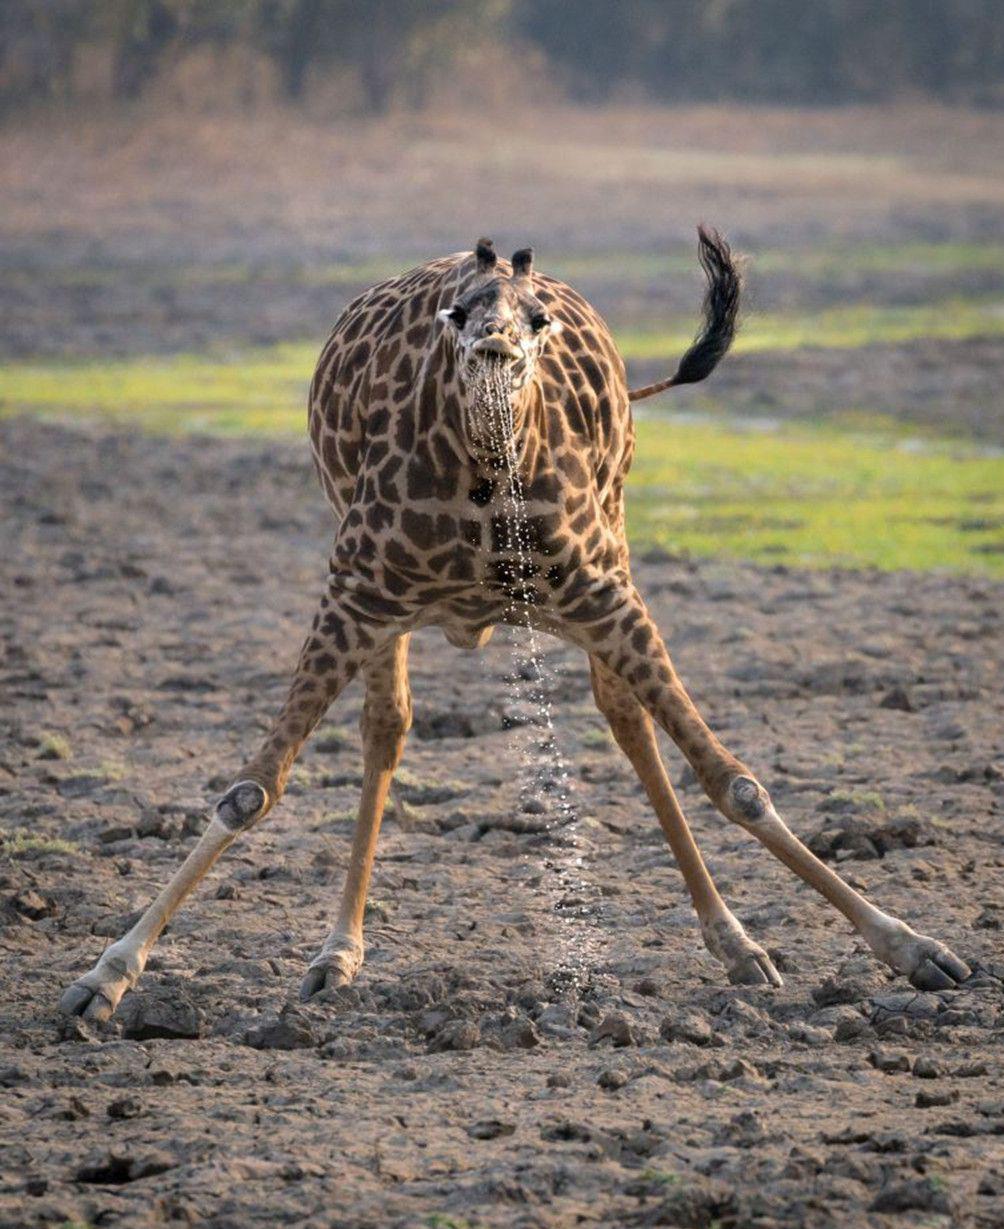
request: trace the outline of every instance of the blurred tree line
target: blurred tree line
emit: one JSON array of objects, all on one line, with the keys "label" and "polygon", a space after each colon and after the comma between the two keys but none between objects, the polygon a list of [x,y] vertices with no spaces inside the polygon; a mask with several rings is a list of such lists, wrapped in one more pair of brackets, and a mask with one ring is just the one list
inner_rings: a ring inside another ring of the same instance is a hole
[{"label": "blurred tree line", "polygon": [[740,100],[806,104],[881,100],[909,94],[979,105],[1004,104],[1004,16],[1002,0],[757,0],[2,0],[0,7],[0,96],[9,110],[37,100],[73,99],[80,93],[80,63],[85,56],[102,64],[98,92],[117,100],[135,99],[194,50],[242,47],[271,65],[276,92],[294,103],[303,99],[316,79],[337,73],[355,79],[364,109],[377,114],[397,105],[422,106],[430,80],[449,74],[459,55],[474,45],[484,48],[487,73],[496,55],[511,65],[529,53],[546,62],[559,89],[575,99],[594,102],[629,97],[676,101]]}]

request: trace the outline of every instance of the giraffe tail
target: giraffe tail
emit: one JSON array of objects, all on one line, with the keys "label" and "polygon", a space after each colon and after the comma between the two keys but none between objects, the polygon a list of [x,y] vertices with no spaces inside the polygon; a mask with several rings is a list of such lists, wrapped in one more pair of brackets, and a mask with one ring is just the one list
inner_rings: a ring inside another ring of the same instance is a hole
[{"label": "giraffe tail", "polygon": [[742,284],[740,273],[726,240],[714,229],[701,225],[699,229],[699,259],[708,283],[703,305],[703,318],[701,327],[694,341],[682,357],[674,374],[657,382],[628,392],[629,401],[644,399],[674,386],[699,382],[710,374],[730,347],[736,333]]}]

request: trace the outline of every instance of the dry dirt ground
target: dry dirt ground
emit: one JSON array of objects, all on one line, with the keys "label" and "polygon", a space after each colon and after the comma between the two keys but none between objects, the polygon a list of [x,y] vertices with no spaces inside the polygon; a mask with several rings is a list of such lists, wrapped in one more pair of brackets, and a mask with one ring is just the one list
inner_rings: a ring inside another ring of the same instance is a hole
[{"label": "dry dirt ground", "polygon": [[331,526],[302,445],[132,438],[11,421],[0,426],[3,516],[0,819],[11,856],[1,862],[3,997],[0,1018],[0,1225],[411,1226],[998,1226],[1004,1222],[1004,1088],[1002,990],[1004,739],[1001,732],[1004,586],[956,577],[792,572],[664,558],[639,559],[636,571],[690,687],[722,738],[762,774],[791,825],[873,899],[956,948],[975,971],[955,992],[918,993],[881,971],[841,919],[707,805],[671,748],[668,755],[699,839],[725,896],[786,975],[781,991],[730,987],[700,942],[683,886],[631,770],[604,734],[578,654],[547,642],[548,685],[579,818],[559,827],[521,801],[519,731],[507,730],[511,636],[464,656],[431,631],[417,635],[411,663],[417,717],[372,884],[367,962],[355,986],[301,1008],[294,991],[334,912],[359,779],[358,690],[350,690],[305,753],[281,808],[231,851],[164,937],[139,988],[104,1032],[56,1016],[55,1000],[180,861],[219,791],[276,708],[322,581]]}]

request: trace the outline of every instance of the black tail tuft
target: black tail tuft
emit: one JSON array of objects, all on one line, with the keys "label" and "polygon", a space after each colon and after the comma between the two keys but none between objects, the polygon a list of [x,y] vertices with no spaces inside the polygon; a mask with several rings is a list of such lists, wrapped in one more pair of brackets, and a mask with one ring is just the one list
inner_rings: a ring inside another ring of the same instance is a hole
[{"label": "black tail tuft", "polygon": [[704,299],[702,325],[693,343],[683,356],[674,375],[649,386],[629,391],[629,400],[638,400],[674,386],[699,382],[710,374],[730,347],[736,334],[742,285],[741,277],[727,241],[714,229],[700,225],[699,230],[699,259],[709,284]]}]

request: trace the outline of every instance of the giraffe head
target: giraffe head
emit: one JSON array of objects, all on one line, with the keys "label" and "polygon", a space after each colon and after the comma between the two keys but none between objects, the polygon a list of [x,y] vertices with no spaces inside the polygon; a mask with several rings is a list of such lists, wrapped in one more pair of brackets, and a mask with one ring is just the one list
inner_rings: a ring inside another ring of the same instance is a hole
[{"label": "giraffe head", "polygon": [[521,249],[513,254],[511,277],[500,270],[491,240],[480,239],[475,248],[476,276],[451,305],[437,314],[444,325],[447,342],[455,347],[462,383],[470,400],[475,403],[482,394],[484,382],[492,376],[515,397],[532,382],[538,359],[549,338],[556,336],[561,327],[534,292],[532,282],[532,248]]}]

